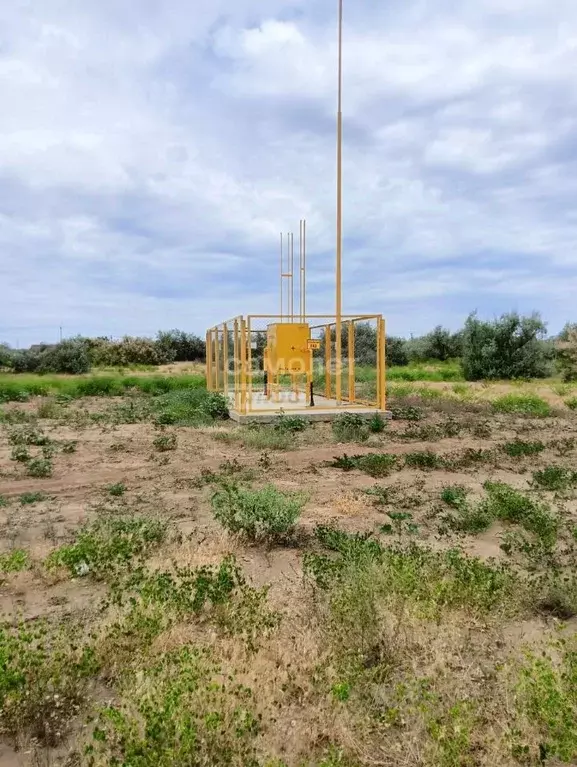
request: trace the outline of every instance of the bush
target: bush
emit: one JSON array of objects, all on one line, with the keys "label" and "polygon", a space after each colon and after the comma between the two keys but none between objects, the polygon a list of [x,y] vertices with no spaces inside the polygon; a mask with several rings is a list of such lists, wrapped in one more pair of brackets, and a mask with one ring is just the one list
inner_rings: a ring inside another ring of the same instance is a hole
[{"label": "bush", "polygon": [[365,419],[357,413],[343,413],[335,418],[332,423],[332,429],[335,439],[339,442],[365,442],[369,436],[369,427]]},{"label": "bush", "polygon": [[516,313],[505,314],[491,322],[485,322],[478,319],[475,314],[471,314],[466,321],[463,336],[463,370],[466,380],[535,378],[546,377],[551,371],[552,350],[544,341],[546,326],[538,314],[522,317]]},{"label": "bush", "polygon": [[555,345],[557,356],[557,364],[562,374],[564,382],[577,381],[577,324],[567,324],[559,336]]},{"label": "bush", "polygon": [[112,575],[116,568],[127,565],[136,557],[144,557],[154,548],[161,544],[166,538],[166,523],[154,517],[126,515],[108,515],[83,526],[78,533],[74,543],[60,547],[49,556],[46,563],[48,567],[65,567],[75,576],[92,573],[97,577],[104,577]]},{"label": "bush", "polygon": [[119,342],[106,338],[89,339],[89,354],[93,365],[104,367],[128,367],[132,365],[162,365],[174,361],[174,352],[159,342],[149,338],[124,336]]},{"label": "bush", "polygon": [[233,533],[243,533],[251,540],[283,538],[292,532],[301,513],[306,500],[305,495],[298,493],[285,493],[270,485],[258,490],[240,487],[233,484],[225,484],[213,495],[212,502],[215,518],[228,530]]},{"label": "bush", "polygon": [[409,361],[406,348],[406,343],[403,338],[391,336],[386,338],[386,361],[388,366],[404,366],[408,365]]},{"label": "bush", "polygon": [[13,357],[12,366],[15,373],[33,373],[44,374],[48,373],[67,374],[84,374],[90,370],[91,364],[86,340],[81,338],[72,338],[53,345],[40,345],[24,351],[16,352]]},{"label": "bush", "polygon": [[156,340],[157,344],[169,355],[176,361],[204,361],[206,358],[206,343],[200,337],[175,329],[167,331],[159,331]]}]

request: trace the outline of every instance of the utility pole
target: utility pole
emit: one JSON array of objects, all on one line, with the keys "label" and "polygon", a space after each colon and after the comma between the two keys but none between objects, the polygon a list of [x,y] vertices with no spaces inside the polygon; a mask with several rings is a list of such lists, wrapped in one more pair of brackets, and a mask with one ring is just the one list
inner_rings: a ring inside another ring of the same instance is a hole
[{"label": "utility pole", "polygon": [[342,48],[343,26],[343,0],[338,0],[338,101],[337,124],[337,183],[336,260],[336,359],[337,366],[335,391],[338,406],[342,403],[342,339],[341,335],[342,327]]},{"label": "utility pole", "polygon": [[59,339],[60,343],[62,343],[63,337],[63,331],[62,326],[59,326]]}]

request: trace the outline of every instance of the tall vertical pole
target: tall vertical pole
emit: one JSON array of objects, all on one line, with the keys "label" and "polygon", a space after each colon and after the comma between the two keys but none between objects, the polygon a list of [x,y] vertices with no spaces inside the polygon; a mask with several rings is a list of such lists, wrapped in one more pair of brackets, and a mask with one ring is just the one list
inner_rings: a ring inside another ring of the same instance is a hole
[{"label": "tall vertical pole", "polygon": [[303,321],[306,321],[306,220],[303,219],[303,289]]},{"label": "tall vertical pole", "polygon": [[303,226],[303,222],[301,219],[299,222],[299,319],[300,323],[304,323],[303,306],[303,241],[302,236]]},{"label": "tall vertical pole", "polygon": [[343,27],[343,0],[338,0],[338,103],[337,126],[337,206],[336,259],[336,374],[336,400],[339,405],[342,400],[342,339],[341,335],[342,323],[342,49]]},{"label": "tall vertical pole", "polygon": [[280,311],[281,323],[283,320],[283,290],[284,286],[283,281],[283,235],[281,231],[280,238]]}]

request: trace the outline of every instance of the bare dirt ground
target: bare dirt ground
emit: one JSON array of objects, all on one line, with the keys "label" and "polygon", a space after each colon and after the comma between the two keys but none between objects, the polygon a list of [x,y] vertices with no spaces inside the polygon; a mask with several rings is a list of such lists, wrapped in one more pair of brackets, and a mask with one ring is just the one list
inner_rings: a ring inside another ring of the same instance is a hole
[{"label": "bare dirt ground", "polygon": [[[90,576],[71,577],[46,569],[43,564],[52,551],[73,540],[82,524],[108,512],[154,515],[170,523],[171,537],[147,562],[151,569],[173,562],[194,567],[218,563],[233,553],[252,585],[269,586],[268,603],[284,614],[283,625],[259,654],[241,663],[232,639],[210,639],[240,678],[258,686],[268,714],[281,700],[282,706],[266,726],[259,747],[289,765],[313,764],[462,765],[516,763],[512,756],[505,762],[496,744],[506,726],[491,734],[494,741],[480,750],[475,741],[451,762],[437,741],[429,751],[423,733],[415,730],[405,741],[392,725],[373,727],[315,689],[313,668],[325,655],[315,647],[303,582],[303,555],[310,550],[316,526],[334,526],[349,533],[370,532],[386,542],[389,538],[380,528],[391,522],[390,512],[406,514],[400,524],[411,525],[410,539],[439,551],[455,546],[484,560],[506,561],[511,558],[502,549],[502,536],[511,526],[498,520],[477,535],[448,528],[442,520],[452,511],[440,498],[446,486],[463,486],[473,502],[484,497],[486,481],[505,483],[552,507],[566,525],[577,524],[577,502],[573,493],[534,488],[533,472],[548,466],[575,467],[577,420],[569,411],[562,417],[535,419],[461,410],[456,403],[451,413],[438,413],[433,401],[420,422],[396,420],[363,443],[339,443],[329,425],[317,425],[296,436],[287,451],[245,446],[239,428],[227,423],[205,428],[168,427],[177,439],[176,449],[160,453],[153,444],[161,431],[151,423],[74,423],[74,419],[38,419],[33,425],[57,445],[76,442],[74,453],[56,449],[51,477],[30,478],[25,464],[13,460],[9,435],[19,424],[4,424],[0,442],[0,556],[18,549],[27,552],[31,566],[0,578],[0,611],[10,620],[98,623],[99,604],[108,589],[103,581]],[[255,545],[225,532],[215,520],[210,501],[216,486],[201,479],[235,462],[252,471],[255,489],[271,482],[282,491],[306,492],[306,503],[298,525],[296,541],[278,545]],[[517,615],[495,629],[495,621],[446,624],[441,633],[432,624],[417,641],[429,648],[426,665],[430,674],[455,668],[454,688],[480,682],[494,653],[507,658],[526,642],[537,644],[559,628],[551,615]],[[7,734],[0,746],[0,766],[65,763],[69,751],[82,741],[89,701],[58,744],[48,746]],[[431,469],[405,465],[380,478],[354,468],[348,472],[326,465],[337,456],[388,453],[399,457],[428,451],[453,458],[453,465]],[[163,651],[196,638],[205,629],[177,624],[159,639]],[[504,443],[541,441],[545,448],[534,455],[511,457],[501,450]],[[111,401],[93,399],[68,405],[68,410],[106,411]],[[468,657],[462,647],[476,645],[473,677],[461,673]],[[33,415],[39,402],[8,407]],[[120,483],[126,488],[120,497],[111,496],[109,488]],[[462,460],[467,451],[485,451],[485,457]],[[37,502],[22,502],[22,495],[41,492]],[[562,630],[577,628],[569,615]],[[451,687],[450,673],[440,687]],[[499,650],[492,644],[498,633]]]}]

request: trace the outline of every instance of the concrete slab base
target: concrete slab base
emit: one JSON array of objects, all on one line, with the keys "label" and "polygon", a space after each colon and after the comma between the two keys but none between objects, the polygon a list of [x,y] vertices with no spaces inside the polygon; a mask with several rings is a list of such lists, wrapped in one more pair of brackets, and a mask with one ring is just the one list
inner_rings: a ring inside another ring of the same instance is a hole
[{"label": "concrete slab base", "polygon": [[250,411],[245,414],[237,411],[234,406],[234,397],[230,398],[230,418],[239,424],[258,423],[272,423],[282,414],[300,417],[310,422],[330,422],[345,412],[354,413],[368,419],[378,412],[385,419],[392,419],[392,414],[388,411],[379,410],[374,407],[370,407],[353,404],[344,401],[339,405],[336,400],[317,395],[314,396],[315,406],[311,408],[307,396],[303,393],[299,393],[297,397],[291,392],[281,392],[277,399],[268,399],[261,392],[252,394]]}]

